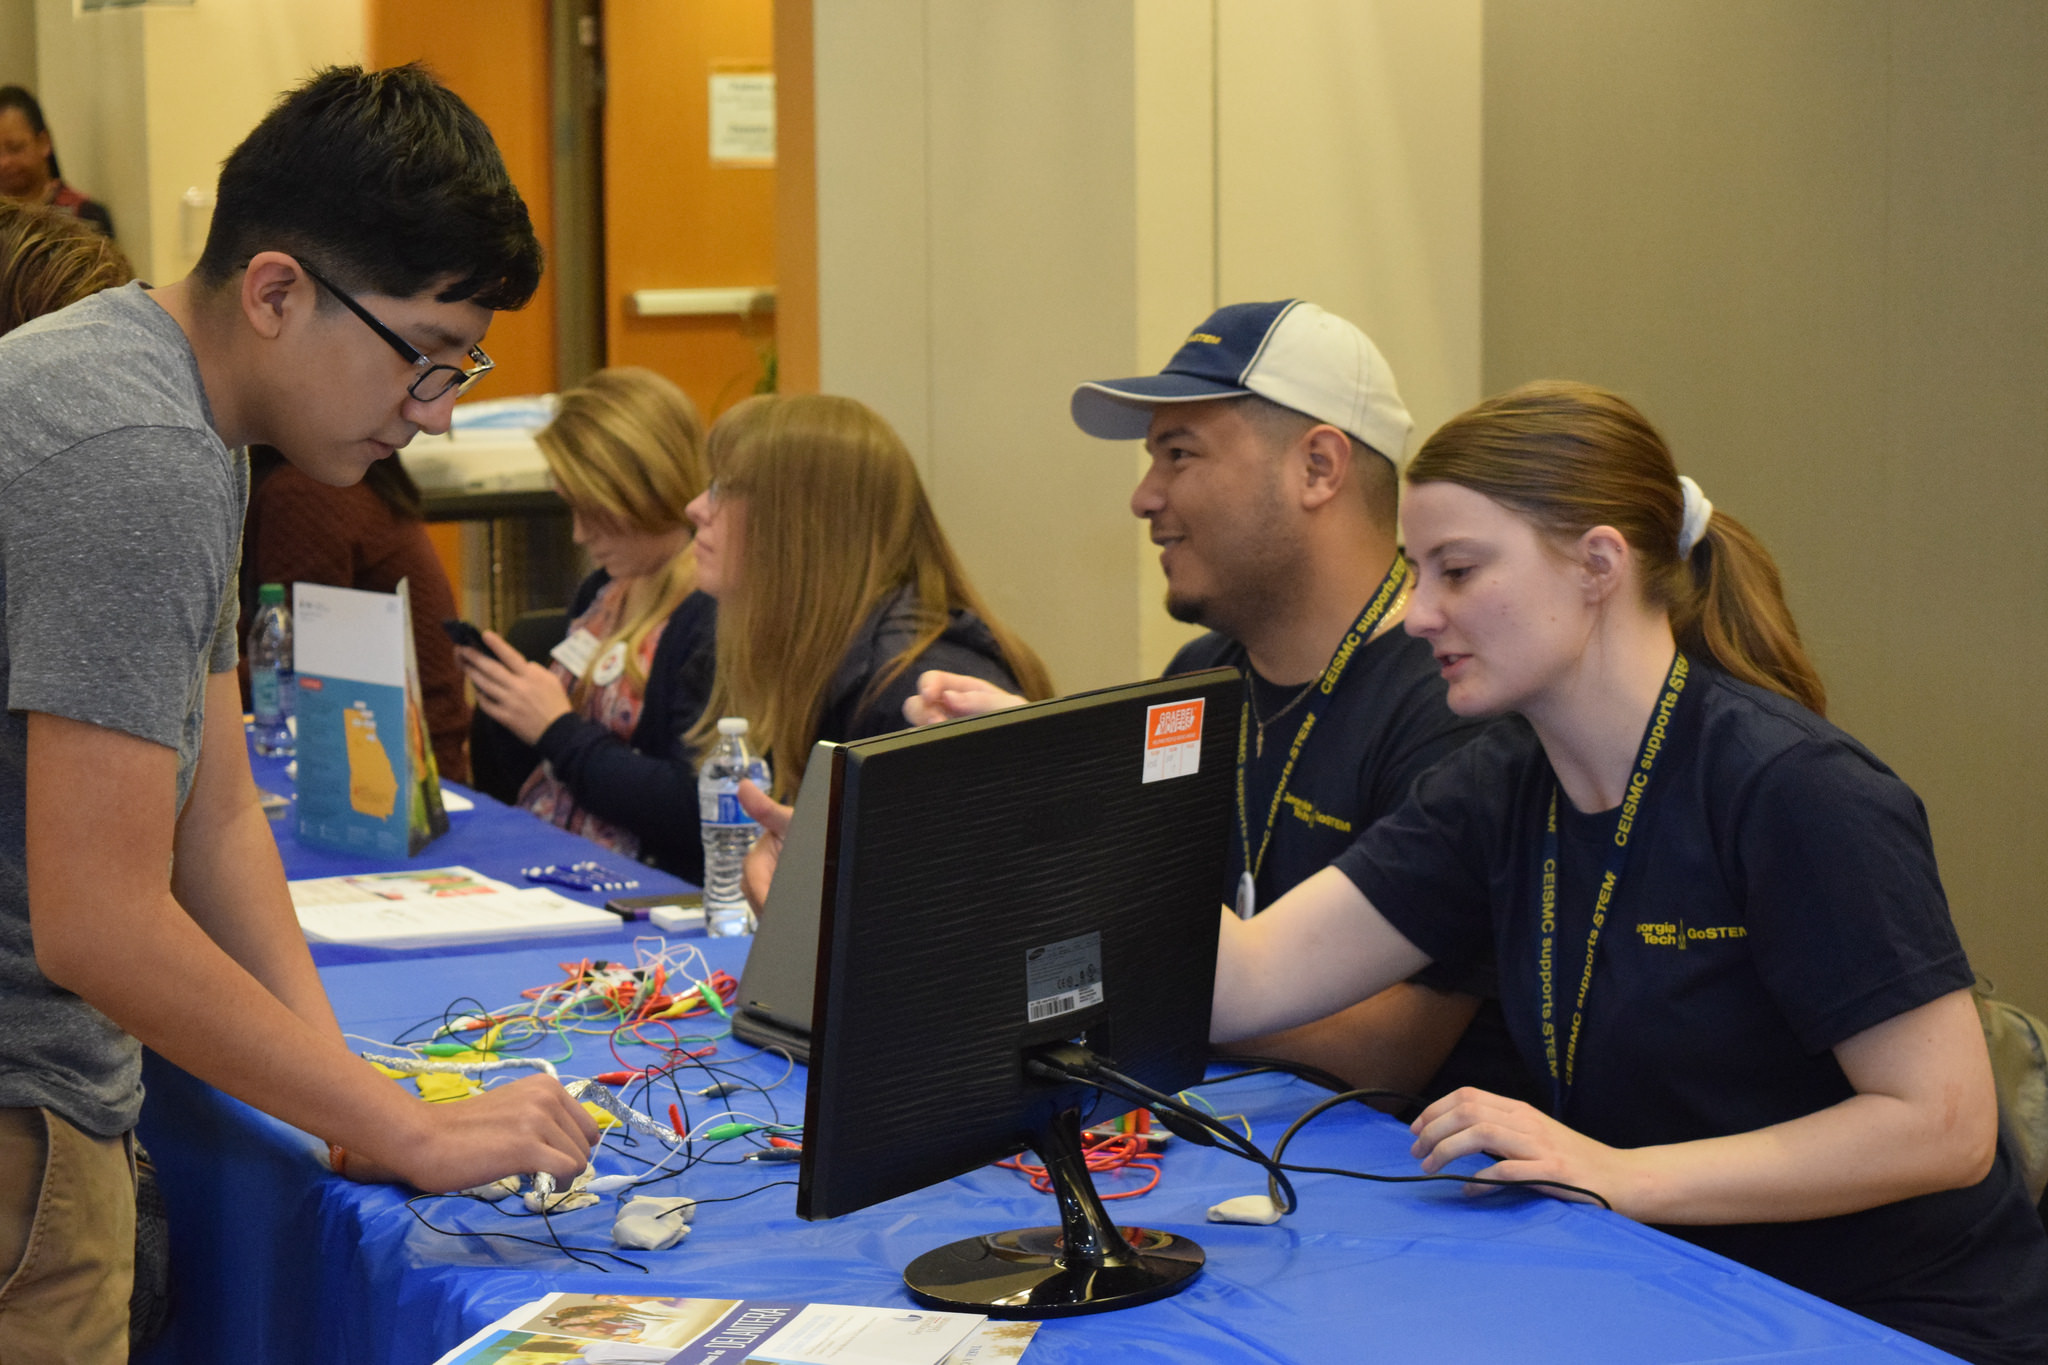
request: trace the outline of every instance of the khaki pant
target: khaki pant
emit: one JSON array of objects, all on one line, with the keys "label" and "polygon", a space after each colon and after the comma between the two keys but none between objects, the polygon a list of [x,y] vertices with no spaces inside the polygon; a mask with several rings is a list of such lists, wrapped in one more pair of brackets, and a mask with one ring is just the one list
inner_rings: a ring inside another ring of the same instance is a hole
[{"label": "khaki pant", "polygon": [[135,1243],[135,1182],[131,1136],[103,1139],[83,1132],[58,1115],[42,1109],[0,1108],[0,1275],[0,1365],[115,1365],[128,1359],[128,1326]]}]

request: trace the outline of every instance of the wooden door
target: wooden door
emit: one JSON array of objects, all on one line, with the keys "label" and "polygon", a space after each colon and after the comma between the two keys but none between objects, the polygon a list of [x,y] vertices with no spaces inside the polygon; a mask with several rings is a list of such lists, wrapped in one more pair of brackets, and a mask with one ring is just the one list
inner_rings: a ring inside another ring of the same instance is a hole
[{"label": "wooden door", "polygon": [[[497,143],[511,177],[526,202],[542,246],[551,253],[554,245],[549,98],[549,0],[442,0],[427,6],[412,0],[373,0],[367,11],[369,62],[376,68],[422,60],[485,121]],[[555,296],[551,274],[544,274],[540,289],[527,307],[495,318],[485,344],[498,369],[473,392],[478,399],[551,392],[556,386]]]},{"label": "wooden door", "polygon": [[604,190],[607,360],[612,365],[645,365],[677,381],[698,404],[707,422],[760,385],[773,358],[774,314],[646,317],[636,315],[631,302],[636,290],[750,287],[774,285],[774,166],[712,160],[709,87],[713,75],[772,70],[773,14],[769,0],[605,0],[602,25],[605,63]]}]

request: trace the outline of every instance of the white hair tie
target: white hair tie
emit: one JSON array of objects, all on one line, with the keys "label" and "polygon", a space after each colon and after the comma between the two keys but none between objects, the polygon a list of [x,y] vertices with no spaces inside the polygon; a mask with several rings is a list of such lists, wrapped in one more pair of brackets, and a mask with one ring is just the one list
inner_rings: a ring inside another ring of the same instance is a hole
[{"label": "white hair tie", "polygon": [[1679,480],[1683,495],[1683,517],[1677,548],[1680,560],[1687,560],[1705,534],[1713,511],[1713,504],[1705,496],[1696,482],[1688,476],[1680,475]]}]

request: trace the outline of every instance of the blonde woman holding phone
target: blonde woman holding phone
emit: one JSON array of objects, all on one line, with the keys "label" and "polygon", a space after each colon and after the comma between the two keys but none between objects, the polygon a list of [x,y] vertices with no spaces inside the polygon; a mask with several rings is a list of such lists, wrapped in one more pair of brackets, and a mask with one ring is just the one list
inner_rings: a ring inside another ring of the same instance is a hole
[{"label": "blonde woman holding phone", "polygon": [[684,734],[697,721],[708,687],[717,606],[699,588],[686,509],[706,483],[701,430],[693,404],[675,384],[648,369],[614,367],[561,395],[554,419],[536,436],[558,491],[571,508],[575,537],[597,565],[571,602],[569,630],[547,665],[527,661],[498,634],[483,632],[489,654],[470,647],[458,651],[484,713],[530,751],[530,769],[517,800],[541,818],[692,881],[701,881],[702,849],[695,820],[695,761]]}]

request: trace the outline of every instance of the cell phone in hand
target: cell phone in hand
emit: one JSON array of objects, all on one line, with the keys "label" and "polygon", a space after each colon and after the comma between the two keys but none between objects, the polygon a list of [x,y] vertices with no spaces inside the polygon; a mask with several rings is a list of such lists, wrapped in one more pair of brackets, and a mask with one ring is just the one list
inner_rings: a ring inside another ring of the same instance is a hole
[{"label": "cell phone in hand", "polygon": [[475,649],[488,655],[491,653],[478,627],[468,621],[451,617],[440,622],[444,631],[457,647]]}]

